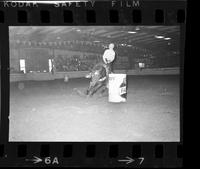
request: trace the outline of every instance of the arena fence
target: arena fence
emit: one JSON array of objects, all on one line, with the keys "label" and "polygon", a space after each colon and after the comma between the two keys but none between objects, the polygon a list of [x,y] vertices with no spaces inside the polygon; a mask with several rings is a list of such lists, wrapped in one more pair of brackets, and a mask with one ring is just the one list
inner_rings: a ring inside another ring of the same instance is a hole
[{"label": "arena fence", "polygon": [[[71,72],[57,72],[53,73],[53,74],[49,72],[43,73],[35,73],[37,72],[22,74],[10,74],[10,82],[25,81],[31,81],[29,80],[38,81],[43,81],[50,80],[63,79],[66,75],[70,78],[81,78],[85,77],[86,74],[90,72],[86,71],[73,71]],[[180,71],[180,68],[178,67],[175,67],[171,68],[159,68],[143,69],[125,70],[115,70],[115,73],[125,73],[128,75],[179,75]]]}]

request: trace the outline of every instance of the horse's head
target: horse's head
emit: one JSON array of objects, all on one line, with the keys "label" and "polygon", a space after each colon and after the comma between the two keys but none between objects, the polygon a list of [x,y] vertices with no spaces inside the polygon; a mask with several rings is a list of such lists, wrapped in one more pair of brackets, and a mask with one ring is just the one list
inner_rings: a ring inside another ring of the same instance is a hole
[{"label": "horse's head", "polygon": [[105,66],[102,64],[97,64],[97,66],[96,64],[92,70],[91,70],[89,74],[86,75],[86,78],[91,78],[90,85],[92,85],[92,86],[96,84],[98,83],[96,82],[102,82],[101,79],[104,78],[103,81],[107,78],[105,78],[107,75],[106,71],[107,73]]}]

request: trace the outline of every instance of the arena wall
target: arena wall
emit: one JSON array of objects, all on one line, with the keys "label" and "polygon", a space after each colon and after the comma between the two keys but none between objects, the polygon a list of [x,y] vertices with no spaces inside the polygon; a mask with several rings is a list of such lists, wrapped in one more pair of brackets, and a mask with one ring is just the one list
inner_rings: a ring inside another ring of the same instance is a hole
[{"label": "arena wall", "polygon": [[[35,73],[37,72],[22,74],[10,74],[10,82],[23,81],[31,81],[29,80],[38,81],[42,81],[60,79],[65,79],[63,78],[67,75],[70,78],[80,78],[85,77],[86,74],[90,72],[86,71],[74,71],[72,72],[56,72],[53,74],[48,72],[44,73]],[[180,69],[179,67],[176,67],[172,68],[163,68],[145,69],[141,70],[137,69],[131,70],[115,70],[115,73],[125,73],[128,75],[179,75],[180,73]]]}]

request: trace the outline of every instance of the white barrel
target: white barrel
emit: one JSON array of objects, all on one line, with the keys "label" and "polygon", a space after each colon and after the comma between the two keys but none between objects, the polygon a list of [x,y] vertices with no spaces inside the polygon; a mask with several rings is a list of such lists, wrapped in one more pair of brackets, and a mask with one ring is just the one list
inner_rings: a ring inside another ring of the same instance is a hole
[{"label": "white barrel", "polygon": [[108,89],[109,96],[108,98],[109,102],[126,102],[127,93],[126,78],[126,74],[109,74],[109,78]]}]

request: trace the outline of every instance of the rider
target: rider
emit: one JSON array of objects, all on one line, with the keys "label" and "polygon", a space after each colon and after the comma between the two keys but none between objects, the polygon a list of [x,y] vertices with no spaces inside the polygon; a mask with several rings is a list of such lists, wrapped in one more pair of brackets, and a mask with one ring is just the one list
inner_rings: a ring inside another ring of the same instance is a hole
[{"label": "rider", "polygon": [[103,60],[106,65],[107,63],[107,65],[109,68],[109,72],[107,72],[108,74],[113,71],[112,64],[115,58],[115,51],[113,50],[114,48],[114,44],[112,43],[110,44],[109,45],[109,49],[106,49],[103,55]]},{"label": "rider", "polygon": [[110,44],[109,45],[109,49],[106,49],[103,55],[103,59],[97,64],[94,66],[90,74],[85,77],[87,78],[91,78],[90,85],[86,92],[86,94],[90,96],[94,94],[95,92],[101,88],[103,89],[102,92],[106,90],[107,87],[108,89],[108,76],[112,71],[112,62],[114,61],[115,57],[115,53],[113,49],[114,48],[114,44],[112,43]]}]

